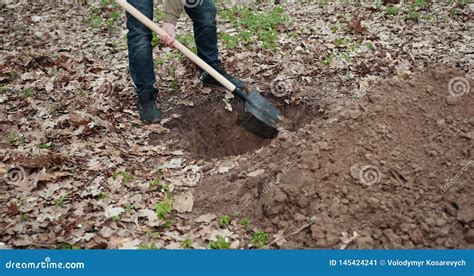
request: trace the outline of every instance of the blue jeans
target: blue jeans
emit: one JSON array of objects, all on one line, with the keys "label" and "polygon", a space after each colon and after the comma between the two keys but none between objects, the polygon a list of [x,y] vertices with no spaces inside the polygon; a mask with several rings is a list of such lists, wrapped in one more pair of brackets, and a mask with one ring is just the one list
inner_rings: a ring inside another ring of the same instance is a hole
[{"label": "blue jeans", "polygon": [[[154,87],[156,80],[154,70],[154,65],[152,51],[152,32],[139,21],[127,13],[128,42],[129,58],[129,64],[131,76],[134,83],[137,88],[137,93],[142,94],[142,92],[149,94],[158,93]],[[217,43],[216,8],[213,0],[201,0],[202,4],[193,8],[185,8],[186,12],[193,22],[194,35],[198,56],[211,66],[215,67],[220,64]],[[149,18],[153,20],[153,0],[128,0],[128,2]]]}]

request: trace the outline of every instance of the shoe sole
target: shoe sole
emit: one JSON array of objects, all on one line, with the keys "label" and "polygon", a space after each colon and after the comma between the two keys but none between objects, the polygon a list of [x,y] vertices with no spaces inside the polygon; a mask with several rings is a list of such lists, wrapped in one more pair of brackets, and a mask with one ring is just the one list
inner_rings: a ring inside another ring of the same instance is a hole
[{"label": "shoe sole", "polygon": [[141,121],[146,124],[155,124],[161,122],[162,119],[160,115],[160,118],[150,121],[142,118],[140,116],[140,121]]},{"label": "shoe sole", "polygon": [[142,122],[148,124],[154,124],[159,123],[162,119],[162,114],[160,113],[158,117],[153,120],[150,120],[144,119],[142,114],[139,110],[139,117]]}]

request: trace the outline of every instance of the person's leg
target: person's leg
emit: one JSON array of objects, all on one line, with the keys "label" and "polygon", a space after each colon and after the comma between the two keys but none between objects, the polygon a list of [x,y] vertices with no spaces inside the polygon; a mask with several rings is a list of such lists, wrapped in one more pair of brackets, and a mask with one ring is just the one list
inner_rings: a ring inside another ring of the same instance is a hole
[{"label": "person's leg", "polygon": [[217,43],[216,9],[215,5],[213,0],[201,0],[199,1],[189,1],[190,4],[185,4],[185,11],[193,21],[194,35],[198,56],[213,67],[220,65]]},{"label": "person's leg", "polygon": [[[140,116],[142,120],[153,123],[159,121],[160,114],[156,106],[156,98],[159,91],[153,87],[156,81],[155,77],[152,50],[152,32],[144,25],[134,17],[127,13],[128,42],[130,74],[135,85],[138,98]],[[136,8],[146,16],[151,19],[153,18],[153,0],[128,0],[129,3]]]},{"label": "person's leg", "polygon": [[[217,42],[216,8],[213,0],[201,0],[197,1],[193,0],[187,0],[185,6],[185,10],[193,22],[195,42],[196,44],[198,56],[237,86],[237,87],[242,88],[245,84],[241,81],[227,74],[220,64]],[[205,72],[202,72],[201,79],[205,85],[215,87],[222,87],[218,82]]]}]

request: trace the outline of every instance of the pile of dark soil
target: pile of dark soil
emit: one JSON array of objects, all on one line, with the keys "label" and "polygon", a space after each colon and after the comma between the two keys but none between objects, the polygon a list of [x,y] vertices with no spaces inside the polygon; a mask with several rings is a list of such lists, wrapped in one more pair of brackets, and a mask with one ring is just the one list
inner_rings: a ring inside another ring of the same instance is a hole
[{"label": "pile of dark soil", "polygon": [[[243,153],[235,149],[246,147],[248,151],[265,145],[259,152],[249,152],[239,157],[238,166],[226,173],[207,176],[192,191],[196,198],[194,213],[237,214],[243,217],[250,217],[256,226],[272,234],[293,232],[313,217],[317,220],[313,225],[288,238],[277,246],[285,248],[301,247],[318,248],[340,247],[346,234],[357,237],[347,246],[357,248],[461,248],[472,247],[474,240],[474,163],[473,158],[474,94],[468,90],[453,92],[448,86],[453,78],[462,76],[462,72],[443,66],[436,66],[411,80],[391,79],[378,85],[365,97],[325,120],[316,121],[295,132],[284,131],[272,142],[245,138],[245,134],[238,134],[241,143],[230,144],[228,151],[213,156]],[[211,137],[218,131],[204,132],[214,127],[220,129],[221,137],[215,140],[225,142],[225,137],[232,131],[217,123],[216,117],[222,118],[227,116],[217,113],[206,117],[215,124],[204,129],[196,136]],[[198,154],[204,150],[192,139],[190,149],[196,148]],[[474,85],[463,78],[458,78],[467,82],[467,88]],[[204,109],[196,112],[210,114]],[[185,117],[191,123],[195,118]]]}]

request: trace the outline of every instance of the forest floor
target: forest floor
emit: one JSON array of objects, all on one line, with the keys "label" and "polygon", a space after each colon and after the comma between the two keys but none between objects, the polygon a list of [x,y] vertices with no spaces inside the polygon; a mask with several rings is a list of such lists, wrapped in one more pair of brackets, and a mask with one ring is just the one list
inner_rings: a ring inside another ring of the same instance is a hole
[{"label": "forest floor", "polygon": [[[247,7],[229,7],[218,2],[218,22],[221,56],[227,69],[269,98],[289,121],[273,140],[256,137],[241,127],[237,120],[242,107],[228,93],[201,87],[194,64],[175,51],[158,45],[154,48],[156,72],[161,93],[159,103],[164,116],[160,124],[148,125],[141,122],[136,111],[136,99],[128,72],[125,17],[120,8],[104,0],[94,6],[65,6],[38,4],[1,6],[0,97],[0,248],[408,248],[474,248],[474,92],[474,5],[468,1],[433,3],[422,1],[401,6],[298,3],[279,6],[264,4]],[[194,49],[191,22],[184,14],[178,25],[178,39]],[[163,19],[162,5],[156,5],[156,20]]]}]

